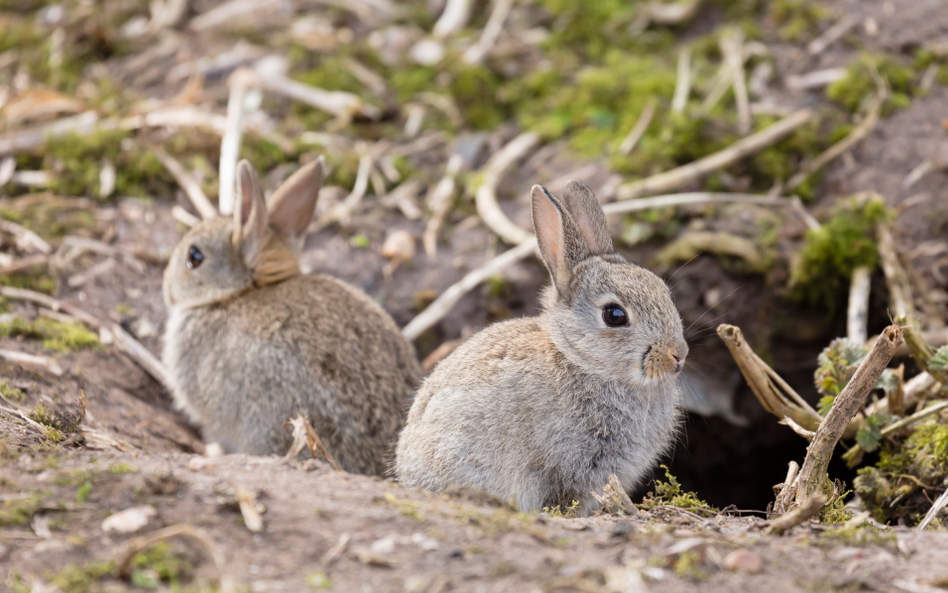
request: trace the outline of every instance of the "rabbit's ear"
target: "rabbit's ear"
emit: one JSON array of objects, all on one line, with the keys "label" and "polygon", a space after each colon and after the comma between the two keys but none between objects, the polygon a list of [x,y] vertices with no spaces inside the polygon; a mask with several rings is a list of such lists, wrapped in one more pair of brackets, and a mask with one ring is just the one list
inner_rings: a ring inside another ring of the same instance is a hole
[{"label": "rabbit's ear", "polygon": [[572,268],[590,254],[580,232],[572,218],[561,203],[542,186],[534,185],[531,191],[532,216],[540,253],[557,289],[561,292],[568,286]]},{"label": "rabbit's ear", "polygon": [[321,155],[317,160],[303,166],[281,185],[271,197],[268,203],[269,224],[272,229],[282,236],[289,239],[298,239],[303,237],[314,215],[318,194],[321,188],[324,176],[325,160]]},{"label": "rabbit's ear", "polygon": [[248,160],[243,160],[238,164],[237,173],[237,198],[234,211],[234,222],[232,240],[234,246],[240,248],[245,262],[249,266],[253,264],[262,247],[267,227],[268,217],[261,187],[255,170]]},{"label": "rabbit's ear", "polygon": [[562,201],[581,232],[587,246],[590,255],[600,255],[615,252],[602,207],[598,199],[586,184],[576,179],[571,179],[566,183]]}]

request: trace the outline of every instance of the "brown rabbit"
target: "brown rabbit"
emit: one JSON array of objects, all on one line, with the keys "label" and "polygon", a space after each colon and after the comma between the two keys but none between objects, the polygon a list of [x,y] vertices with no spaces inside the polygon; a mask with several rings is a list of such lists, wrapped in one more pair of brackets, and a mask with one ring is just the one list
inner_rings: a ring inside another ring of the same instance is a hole
[{"label": "brown rabbit", "polygon": [[363,293],[327,275],[302,275],[298,263],[298,248],[313,216],[323,173],[321,159],[301,168],[280,187],[266,205],[254,168],[245,160],[238,165],[238,194],[234,215],[201,222],[186,234],[174,251],[163,277],[164,299],[170,311],[163,355],[175,403],[202,429],[205,440],[218,443],[225,451],[264,455],[285,453],[291,443],[290,432],[283,424],[300,413],[307,416],[329,452],[345,471],[382,475],[390,463],[392,448],[422,373],[412,345],[400,333],[392,318]]},{"label": "brown rabbit", "polygon": [[538,185],[532,191],[532,214],[540,252],[553,280],[544,297],[541,316],[499,322],[476,334],[438,364],[418,392],[397,446],[396,473],[400,483],[438,492],[453,484],[475,486],[505,500],[514,498],[523,512],[578,501],[583,514],[599,507],[591,492],[601,491],[613,473],[628,491],[638,485],[661,455],[672,446],[678,425],[679,377],[688,349],[683,336],[681,319],[665,283],[649,271],[629,263],[614,251],[601,206],[588,187],[571,179],[561,202]]}]

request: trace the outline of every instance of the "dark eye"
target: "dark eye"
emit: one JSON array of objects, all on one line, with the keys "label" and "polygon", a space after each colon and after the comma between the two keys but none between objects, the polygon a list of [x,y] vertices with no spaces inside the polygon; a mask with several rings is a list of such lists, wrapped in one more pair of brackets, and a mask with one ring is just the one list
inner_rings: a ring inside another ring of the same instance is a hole
[{"label": "dark eye", "polygon": [[204,261],[204,257],[201,251],[197,247],[192,245],[189,248],[187,260],[187,268],[193,270],[200,266],[203,261]]},{"label": "dark eye", "polygon": [[611,327],[620,327],[628,324],[628,316],[623,308],[615,304],[611,304],[604,307],[602,315],[605,323]]}]

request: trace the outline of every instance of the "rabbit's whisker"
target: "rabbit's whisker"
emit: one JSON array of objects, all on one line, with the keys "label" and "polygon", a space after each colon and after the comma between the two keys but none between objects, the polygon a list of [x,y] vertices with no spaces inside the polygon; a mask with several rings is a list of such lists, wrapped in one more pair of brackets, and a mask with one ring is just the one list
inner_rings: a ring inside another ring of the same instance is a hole
[{"label": "rabbit's whisker", "polygon": [[727,299],[733,295],[745,285],[741,285],[736,288],[727,295],[718,300],[718,301],[709,307],[708,307],[706,311],[687,327],[685,331],[689,330],[709,312]]}]

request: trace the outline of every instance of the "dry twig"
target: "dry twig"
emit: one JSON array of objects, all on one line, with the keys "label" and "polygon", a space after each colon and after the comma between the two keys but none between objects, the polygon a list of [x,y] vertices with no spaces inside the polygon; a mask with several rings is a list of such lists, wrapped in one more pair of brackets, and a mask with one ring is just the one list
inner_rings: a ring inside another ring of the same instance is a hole
[{"label": "dry twig", "polygon": [[472,0],[448,0],[445,4],[442,12],[434,26],[432,32],[437,38],[444,38],[464,28],[470,17]]},{"label": "dry twig", "polygon": [[512,244],[522,244],[533,239],[533,234],[514,224],[503,212],[497,203],[496,188],[507,168],[536,146],[540,141],[539,135],[533,132],[524,132],[516,137],[490,158],[483,170],[481,185],[476,189],[475,199],[477,211],[487,226],[505,241]]},{"label": "dry twig", "polygon": [[250,87],[257,78],[251,70],[241,68],[234,72],[229,79],[230,91],[228,101],[226,121],[221,142],[219,169],[219,189],[218,208],[221,215],[228,216],[232,214],[234,209],[236,188],[236,174],[243,128],[243,114],[245,98]]},{"label": "dry twig", "polygon": [[510,265],[525,258],[536,251],[537,247],[535,238],[531,235],[528,240],[496,257],[470,272],[446,290],[402,329],[402,334],[411,341],[415,339],[443,318],[465,294],[485,280],[499,273]]},{"label": "dry twig", "polygon": [[490,49],[494,46],[513,5],[513,0],[495,0],[494,7],[486,24],[481,36],[476,44],[467,49],[463,55],[463,59],[470,64],[478,63],[482,61]]},{"label": "dry twig", "polygon": [[817,55],[821,53],[830,45],[839,39],[860,22],[860,18],[858,14],[852,13],[847,13],[818,37],[810,42],[807,46],[807,50],[810,55]]},{"label": "dry twig", "polygon": [[826,470],[835,448],[856,415],[864,406],[868,395],[903,339],[903,328],[892,324],[885,329],[842,392],[835,398],[833,406],[817,430],[814,438],[807,450],[807,454],[796,481],[796,501],[801,507],[821,491],[826,478]]},{"label": "dry twig", "polygon": [[684,47],[679,54],[676,77],[676,84],[671,107],[672,112],[680,113],[684,111],[691,89],[691,49],[688,47]]},{"label": "dry twig", "polygon": [[826,501],[825,496],[821,493],[816,493],[795,509],[783,515],[772,521],[766,531],[769,534],[778,535],[782,535],[794,527],[816,516],[823,507]]},{"label": "dry twig", "polygon": [[166,370],[160,361],[135,339],[117,324],[113,324],[110,329],[115,345],[123,351],[143,369],[163,386],[169,386]]},{"label": "dry twig", "polygon": [[60,376],[63,374],[63,370],[53,359],[43,356],[32,355],[14,351],[4,350],[0,350],[0,359],[16,364],[28,370],[53,373],[53,375]]},{"label": "dry twig", "polygon": [[948,488],[946,491],[942,493],[932,506],[930,510],[916,528],[917,531],[922,531],[926,529],[937,516],[948,504]]},{"label": "dry twig", "polygon": [[867,341],[868,305],[869,304],[871,271],[867,266],[858,266],[852,273],[847,313],[847,337],[854,342],[861,344]]},{"label": "dry twig", "polygon": [[814,112],[809,109],[801,109],[760,131],[750,135],[736,142],[725,149],[683,166],[640,180],[623,184],[617,190],[617,196],[621,201],[649,194],[676,189],[692,182],[712,172],[724,168],[781,140],[812,119]]},{"label": "dry twig", "polygon": [[155,152],[156,157],[175,179],[191,202],[200,216],[206,220],[217,217],[219,213],[204,193],[200,186],[183,165],[162,149],[158,148]]},{"label": "dry twig", "polygon": [[99,329],[103,323],[93,316],[74,306],[57,300],[47,295],[26,289],[4,286],[0,286],[0,296],[7,298],[35,303],[43,306],[54,311],[61,311],[70,315],[94,329]]},{"label": "dry twig", "polygon": [[449,159],[442,178],[431,192],[427,200],[427,205],[431,212],[431,217],[426,225],[423,237],[423,243],[426,254],[430,257],[436,256],[438,234],[451,207],[456,185],[456,178],[463,163],[463,157],[459,154],[453,154]]},{"label": "dry twig", "polygon": [[865,118],[850,133],[812,160],[802,165],[800,170],[790,178],[786,187],[787,191],[791,191],[803,183],[811,175],[867,137],[877,125],[884,100],[884,95],[880,93],[873,102]]},{"label": "dry twig", "polygon": [[256,496],[253,492],[243,488],[238,488],[235,494],[244,523],[248,530],[254,533],[262,532],[263,526],[263,519],[258,507],[258,503]]},{"label": "dry twig", "polygon": [[0,231],[6,232],[12,234],[16,239],[17,247],[22,250],[38,252],[47,255],[52,252],[52,248],[47,242],[34,232],[16,223],[4,218],[0,218]]}]

